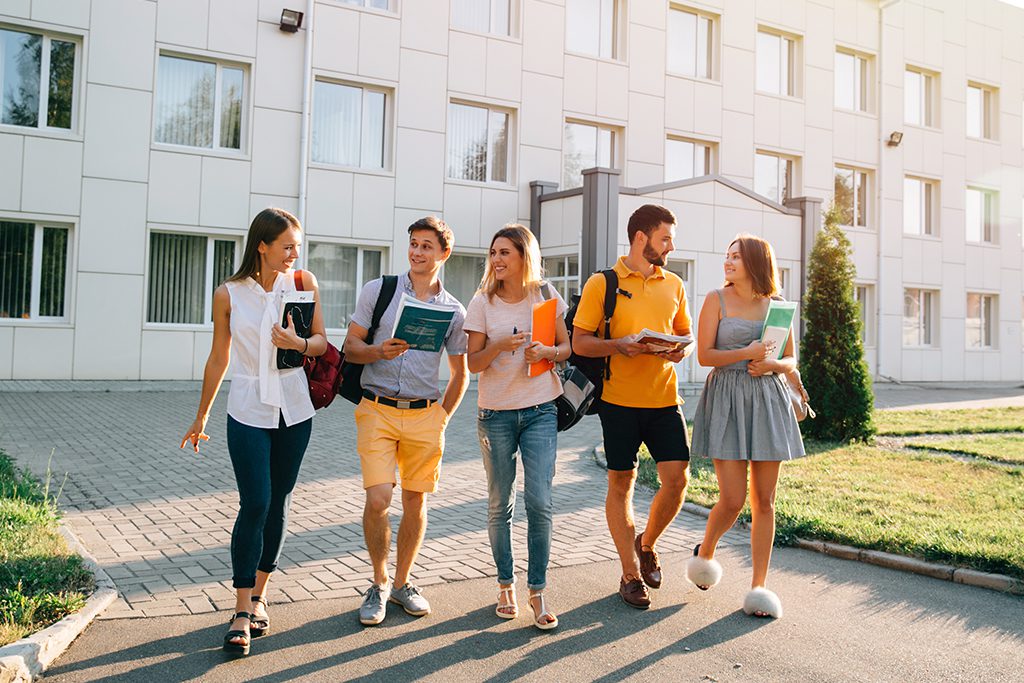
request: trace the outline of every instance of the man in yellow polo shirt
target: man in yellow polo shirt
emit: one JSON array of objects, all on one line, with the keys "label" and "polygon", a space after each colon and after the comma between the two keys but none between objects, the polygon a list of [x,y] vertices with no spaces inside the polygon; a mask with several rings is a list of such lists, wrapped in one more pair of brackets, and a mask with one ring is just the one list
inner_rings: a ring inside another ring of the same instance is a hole
[{"label": "man in yellow polo shirt", "polygon": [[[650,606],[649,588],[660,588],[662,577],[655,543],[682,507],[688,480],[689,452],[685,422],[680,409],[674,365],[688,355],[694,346],[662,354],[647,345],[634,342],[642,329],[685,336],[692,331],[685,290],[680,277],[663,269],[668,255],[674,250],[675,215],[663,206],[647,204],[634,211],[628,222],[629,254],[619,258],[613,268],[618,278],[616,304],[610,325],[611,339],[604,339],[602,327],[606,280],[601,273],[594,274],[585,284],[574,320],[573,351],[587,357],[609,357],[610,377],[605,379],[598,412],[602,425],[608,467],[607,522],[622,565],[619,594],[628,605],[644,610]],[[637,535],[633,517],[632,498],[638,461],[637,454],[641,443],[645,443],[657,465],[662,485],[651,504],[646,529]]]}]

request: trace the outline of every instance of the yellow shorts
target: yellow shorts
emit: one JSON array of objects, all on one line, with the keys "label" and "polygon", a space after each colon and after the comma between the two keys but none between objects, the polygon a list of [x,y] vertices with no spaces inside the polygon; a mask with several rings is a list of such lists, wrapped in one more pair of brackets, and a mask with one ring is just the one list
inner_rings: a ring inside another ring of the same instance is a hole
[{"label": "yellow shorts", "polygon": [[439,401],[420,409],[402,409],[385,405],[363,398],[355,410],[357,433],[357,450],[360,457],[364,489],[381,484],[396,484],[395,471],[397,467],[403,489],[433,494],[437,489],[444,443],[444,433],[449,417]]}]

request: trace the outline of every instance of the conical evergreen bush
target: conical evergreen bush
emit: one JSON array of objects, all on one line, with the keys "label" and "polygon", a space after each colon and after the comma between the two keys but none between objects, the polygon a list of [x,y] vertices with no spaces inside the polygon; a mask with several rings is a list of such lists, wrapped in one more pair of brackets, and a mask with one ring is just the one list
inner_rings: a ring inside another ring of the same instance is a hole
[{"label": "conical evergreen bush", "polygon": [[803,306],[805,330],[800,347],[800,372],[817,414],[816,419],[808,419],[801,423],[804,435],[823,440],[845,441],[869,439],[875,432],[872,417],[874,400],[871,380],[865,359],[862,338],[863,323],[854,296],[855,269],[851,259],[851,244],[840,227],[841,211],[833,204],[825,214],[824,227],[817,234],[810,259],[807,290]]}]

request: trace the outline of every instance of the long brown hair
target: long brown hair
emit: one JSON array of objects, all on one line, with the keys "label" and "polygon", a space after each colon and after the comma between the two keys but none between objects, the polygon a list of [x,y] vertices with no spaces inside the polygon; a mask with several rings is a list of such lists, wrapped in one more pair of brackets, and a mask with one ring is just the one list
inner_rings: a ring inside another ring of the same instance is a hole
[{"label": "long brown hair", "polygon": [[[750,278],[753,292],[758,295],[766,297],[772,297],[779,293],[779,278],[774,251],[770,243],[759,237],[748,234],[739,234],[728,246],[738,245],[739,252],[745,269]],[[731,282],[726,282],[724,286],[732,286]]]},{"label": "long brown hair", "polygon": [[237,271],[225,281],[239,281],[256,275],[260,268],[260,255],[258,249],[260,242],[270,245],[284,232],[291,227],[301,231],[301,226],[297,218],[286,210],[271,207],[260,211],[254,218],[249,228],[241,262]]},{"label": "long brown hair", "polygon": [[[492,249],[496,239],[505,238],[512,242],[522,259],[523,263],[522,278],[527,294],[539,290],[541,282],[542,272],[539,244],[530,230],[521,224],[508,223],[494,234],[491,244]],[[478,291],[484,293],[490,302],[502,283],[497,280],[492,269],[491,260],[488,255],[485,267],[485,272],[480,284]]]}]

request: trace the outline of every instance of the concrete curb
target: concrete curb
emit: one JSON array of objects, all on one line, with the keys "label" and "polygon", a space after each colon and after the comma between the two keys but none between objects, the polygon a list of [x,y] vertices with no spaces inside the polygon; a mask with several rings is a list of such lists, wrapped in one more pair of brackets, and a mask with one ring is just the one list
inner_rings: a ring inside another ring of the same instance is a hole
[{"label": "concrete curb", "polygon": [[[820,553],[843,559],[873,564],[894,570],[917,574],[951,582],[1004,592],[1016,595],[1024,595],[1024,581],[1007,575],[987,573],[975,570],[934,563],[919,559],[881,551],[862,549],[825,541],[796,538],[794,542],[795,547]],[[701,516],[706,517],[710,514],[710,509],[687,501],[683,506],[684,511]],[[607,469],[603,443],[594,447],[594,459],[601,468]],[[738,525],[749,528],[746,522],[739,521]]]},{"label": "concrete curb", "polygon": [[0,648],[0,683],[28,682],[37,679],[56,658],[60,656],[97,616],[103,612],[117,597],[117,591],[113,582],[65,524],[61,523],[60,530],[67,542],[70,550],[77,553],[82,557],[85,566],[94,573],[96,588],[81,610],[32,635]]}]

